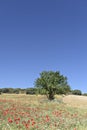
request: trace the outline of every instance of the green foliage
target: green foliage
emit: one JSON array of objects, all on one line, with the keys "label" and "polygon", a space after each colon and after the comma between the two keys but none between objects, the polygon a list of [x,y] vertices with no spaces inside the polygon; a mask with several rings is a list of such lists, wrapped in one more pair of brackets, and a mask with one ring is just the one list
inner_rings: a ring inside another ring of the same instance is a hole
[{"label": "green foliage", "polygon": [[0,89],[0,96],[2,93],[2,89]]},{"label": "green foliage", "polygon": [[47,92],[46,89],[42,88],[37,88],[36,91],[37,95],[38,94],[44,95],[48,93]]},{"label": "green foliage", "polygon": [[9,93],[9,88],[3,88],[2,91],[4,93]]},{"label": "green foliage", "polygon": [[58,94],[66,94],[70,93],[71,89],[69,85],[65,85],[67,86],[62,86],[58,87],[57,91],[55,92]]},{"label": "green foliage", "polygon": [[54,72],[52,71],[44,71],[40,73],[40,78],[37,78],[35,82],[35,87],[43,89],[47,90],[46,91],[46,92],[48,99],[53,100],[54,98],[54,96],[58,90],[58,88],[63,88],[61,87],[66,88],[66,90],[69,90],[67,88],[69,88],[70,90],[70,88],[67,83],[67,77],[64,77],[62,74],[61,76],[59,71]]},{"label": "green foliage", "polygon": [[87,93],[84,93],[83,96],[87,96]]},{"label": "green foliage", "polygon": [[32,94],[30,95],[35,94],[36,94],[36,88],[30,88],[26,89],[26,94]]},{"label": "green foliage", "polygon": [[15,88],[13,91],[13,93],[18,94],[20,93],[21,89],[19,88]]},{"label": "green foliage", "polygon": [[1,90],[0,88],[0,93],[7,93],[12,94],[13,93],[17,94],[21,93],[25,93],[25,89],[17,88],[2,88]]},{"label": "green foliage", "polygon": [[72,90],[72,94],[77,95],[82,95],[82,94],[81,90],[75,89],[76,90]]}]

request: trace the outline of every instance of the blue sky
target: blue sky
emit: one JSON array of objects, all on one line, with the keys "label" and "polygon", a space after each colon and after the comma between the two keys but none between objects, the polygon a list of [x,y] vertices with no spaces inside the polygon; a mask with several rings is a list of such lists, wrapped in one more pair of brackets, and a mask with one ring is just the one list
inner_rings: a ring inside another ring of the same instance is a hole
[{"label": "blue sky", "polygon": [[62,74],[68,78],[68,82],[72,89],[79,89],[83,92],[87,92],[87,60],[86,62],[87,56],[87,1],[77,0],[13,0],[15,1],[9,0],[1,0],[0,3],[0,88],[5,87],[24,88],[33,87],[35,79],[38,78],[40,72],[44,70],[50,71],[48,70],[58,71]]}]

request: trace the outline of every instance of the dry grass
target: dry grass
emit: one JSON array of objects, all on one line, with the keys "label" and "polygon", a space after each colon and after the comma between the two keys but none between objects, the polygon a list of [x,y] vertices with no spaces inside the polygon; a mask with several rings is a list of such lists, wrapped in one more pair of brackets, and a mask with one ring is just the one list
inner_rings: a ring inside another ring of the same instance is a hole
[{"label": "dry grass", "polygon": [[87,97],[85,96],[81,96],[71,95],[67,95],[69,96],[65,96],[63,99],[63,102],[66,103],[67,106],[72,106],[73,107],[86,109],[87,107]]},{"label": "dry grass", "polygon": [[[47,100],[47,97],[43,95],[35,95],[17,94],[3,94],[1,95],[0,96],[0,114],[2,121],[0,125],[0,130],[7,130],[6,125],[7,124],[9,123],[9,125],[11,128],[11,130],[19,130],[15,123],[14,117],[15,113],[17,117],[20,117],[20,123],[23,128],[21,129],[20,130],[25,130],[23,125],[22,123],[23,119],[26,122],[29,117],[29,120],[33,117],[35,121],[38,126],[38,129],[35,128],[35,129],[31,126],[30,130],[41,130],[43,127],[43,130],[47,128],[47,129],[48,130],[58,130],[59,127],[59,130],[87,130],[87,109],[86,111],[87,105],[87,97],[85,96],[81,96],[69,95],[67,96],[55,95],[56,100],[49,102],[51,101]],[[50,120],[45,122],[45,125],[44,123],[43,125],[43,120],[46,116],[50,118]],[[8,122],[9,117],[12,119],[13,123],[9,122]],[[8,113],[4,116],[3,115],[3,111],[6,112],[7,112],[8,109]],[[41,121],[42,123],[40,126]],[[25,113],[24,114],[24,115],[21,114]],[[44,128],[45,126],[46,128]]]},{"label": "dry grass", "polygon": [[[44,100],[47,100],[47,97],[43,95],[33,95],[19,94],[2,94],[1,97],[3,99],[10,100],[11,99],[15,101],[18,101],[23,103],[27,103],[28,101],[28,104],[32,104],[33,103],[34,104],[43,103]],[[87,108],[87,96],[83,96],[71,95],[64,96],[64,97],[60,95],[56,95],[55,97],[58,101],[58,99],[61,100],[68,106],[79,108],[85,108],[83,109]]]}]

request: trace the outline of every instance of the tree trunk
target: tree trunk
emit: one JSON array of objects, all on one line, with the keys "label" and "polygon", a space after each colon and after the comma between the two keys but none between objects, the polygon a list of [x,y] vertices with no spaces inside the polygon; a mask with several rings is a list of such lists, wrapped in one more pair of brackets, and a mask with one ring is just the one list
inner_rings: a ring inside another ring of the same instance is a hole
[{"label": "tree trunk", "polygon": [[50,91],[48,99],[50,100],[54,100],[54,94],[55,93],[51,92]]}]

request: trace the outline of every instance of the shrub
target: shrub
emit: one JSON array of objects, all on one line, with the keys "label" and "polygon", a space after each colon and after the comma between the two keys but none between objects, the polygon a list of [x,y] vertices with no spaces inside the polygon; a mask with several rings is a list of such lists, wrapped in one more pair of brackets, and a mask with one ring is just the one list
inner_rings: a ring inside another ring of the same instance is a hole
[{"label": "shrub", "polygon": [[82,95],[82,94],[81,90],[75,89],[77,90],[72,90],[72,94],[77,95]]}]

